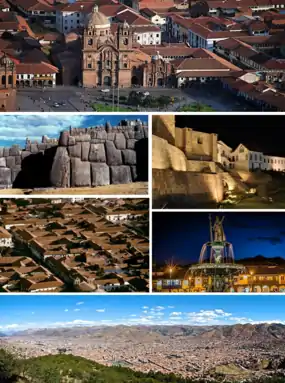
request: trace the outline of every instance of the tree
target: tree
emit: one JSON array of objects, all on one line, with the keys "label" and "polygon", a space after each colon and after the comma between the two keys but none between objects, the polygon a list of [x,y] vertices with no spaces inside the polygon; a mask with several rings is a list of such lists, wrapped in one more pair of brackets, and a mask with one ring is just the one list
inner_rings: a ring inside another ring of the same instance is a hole
[{"label": "tree", "polygon": [[0,380],[1,382],[9,379],[15,375],[17,367],[17,361],[15,357],[9,352],[3,349],[0,349]]}]

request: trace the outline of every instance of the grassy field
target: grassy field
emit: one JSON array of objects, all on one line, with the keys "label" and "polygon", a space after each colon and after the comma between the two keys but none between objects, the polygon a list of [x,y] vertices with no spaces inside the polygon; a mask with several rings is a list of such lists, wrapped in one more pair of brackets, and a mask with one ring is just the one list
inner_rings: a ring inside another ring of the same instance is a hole
[{"label": "grassy field", "polygon": [[93,111],[102,112],[127,112],[132,111],[132,108],[124,107],[119,107],[119,110],[116,105],[113,109],[113,107],[112,105],[108,105],[96,103],[97,104],[92,104],[91,107],[95,110]]}]

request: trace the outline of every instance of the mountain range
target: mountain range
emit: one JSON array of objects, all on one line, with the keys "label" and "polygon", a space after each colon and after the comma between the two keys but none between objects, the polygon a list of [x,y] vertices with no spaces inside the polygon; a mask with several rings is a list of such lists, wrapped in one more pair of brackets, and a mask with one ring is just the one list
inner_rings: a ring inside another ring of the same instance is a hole
[{"label": "mountain range", "polygon": [[128,338],[133,340],[156,341],[165,337],[175,338],[180,337],[189,337],[198,339],[217,340],[224,339],[233,340],[264,341],[285,340],[285,325],[277,323],[263,323],[261,324],[245,324],[225,325],[203,326],[174,325],[132,326],[113,326],[79,327],[61,328],[33,329],[15,332],[8,336],[17,337],[21,337],[30,336],[42,338],[54,337],[61,338],[86,337],[96,339],[103,338],[110,339],[115,338],[119,339]]}]

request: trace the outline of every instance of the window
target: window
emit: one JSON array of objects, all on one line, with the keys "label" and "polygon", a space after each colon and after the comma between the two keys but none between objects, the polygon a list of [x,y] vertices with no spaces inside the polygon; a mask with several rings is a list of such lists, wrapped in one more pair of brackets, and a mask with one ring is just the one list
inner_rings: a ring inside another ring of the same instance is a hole
[{"label": "window", "polygon": [[88,45],[93,45],[93,39],[89,39],[88,41]]},{"label": "window", "polygon": [[156,34],[156,37],[159,37],[159,34]]},{"label": "window", "polygon": [[90,63],[88,63],[87,68],[91,69],[92,68],[92,64]]},{"label": "window", "polygon": [[124,63],[124,68],[127,68],[128,67],[127,63]]},{"label": "window", "polygon": [[140,40],[140,36],[137,36],[137,40]]},{"label": "window", "polygon": [[244,151],[244,147],[241,147],[239,151],[241,153],[245,152]]},{"label": "window", "polygon": [[198,145],[199,144],[203,144],[203,140],[202,137],[199,137],[197,140]]}]

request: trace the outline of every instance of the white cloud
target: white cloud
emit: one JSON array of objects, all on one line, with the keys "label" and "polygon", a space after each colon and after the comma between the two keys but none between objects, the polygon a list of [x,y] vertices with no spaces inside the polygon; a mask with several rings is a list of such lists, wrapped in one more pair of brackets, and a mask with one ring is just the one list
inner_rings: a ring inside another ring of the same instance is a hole
[{"label": "white cloud", "polygon": [[228,321],[232,315],[232,313],[225,312],[224,310],[220,309],[215,309],[213,310],[201,310],[198,312],[194,312],[186,313],[186,317],[187,317],[189,322],[193,324],[215,324],[224,323]]},{"label": "white cloud", "polygon": [[86,116],[82,115],[59,115],[43,114],[41,115],[24,115],[26,116],[4,115],[0,116],[0,140],[9,140],[18,139],[25,140],[27,136],[31,139],[41,139],[42,135],[54,136],[58,136],[59,132],[63,130],[69,129],[70,126],[75,127],[81,127],[84,123]]},{"label": "white cloud", "polygon": [[30,313],[33,315],[36,313],[34,312]]},{"label": "white cloud", "polygon": [[103,309],[97,309],[96,312],[104,313],[105,312],[105,308]]},{"label": "white cloud", "polygon": [[142,309],[148,309],[150,307],[146,306],[143,306]]},{"label": "white cloud", "polygon": [[67,312],[70,310],[66,309],[63,311]]},{"label": "white cloud", "polygon": [[76,305],[83,305],[85,303],[81,301],[82,302],[77,302]]},{"label": "white cloud", "polygon": [[81,310],[77,308],[78,309],[74,309],[75,312],[77,312]]},{"label": "white cloud", "polygon": [[176,307],[174,306],[168,306],[169,309],[174,309]]},{"label": "white cloud", "polygon": [[149,312],[146,310],[144,310],[143,313],[147,314]]},{"label": "white cloud", "polygon": [[183,313],[181,312],[173,312],[169,314],[171,315],[169,316],[179,316]]}]

